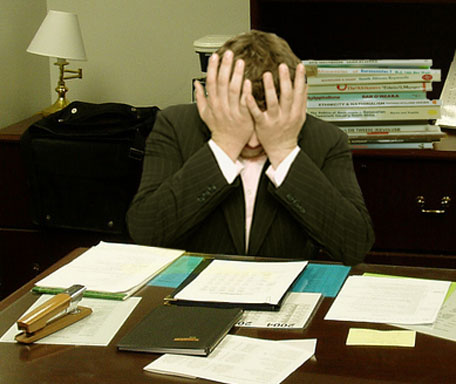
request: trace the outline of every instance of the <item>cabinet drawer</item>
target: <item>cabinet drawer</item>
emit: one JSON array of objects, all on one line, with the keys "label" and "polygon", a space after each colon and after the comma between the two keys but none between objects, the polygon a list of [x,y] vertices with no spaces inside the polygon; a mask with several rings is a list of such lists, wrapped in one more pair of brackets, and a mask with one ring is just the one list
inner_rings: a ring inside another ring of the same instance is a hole
[{"label": "cabinet drawer", "polygon": [[6,142],[0,140],[0,226],[12,228],[34,228],[30,212],[31,204],[31,199],[26,177],[26,173],[22,164],[19,142]]},{"label": "cabinet drawer", "polygon": [[362,191],[364,195],[367,207],[371,215],[376,235],[375,249],[382,250],[412,251],[422,252],[443,253],[456,252],[456,159],[433,158],[355,157],[355,168]]}]

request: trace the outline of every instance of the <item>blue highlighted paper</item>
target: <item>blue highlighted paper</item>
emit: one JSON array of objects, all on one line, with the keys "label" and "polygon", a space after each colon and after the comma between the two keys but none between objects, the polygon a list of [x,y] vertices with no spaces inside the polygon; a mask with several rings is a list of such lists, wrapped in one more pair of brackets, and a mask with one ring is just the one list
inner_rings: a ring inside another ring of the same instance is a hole
[{"label": "blue highlighted paper", "polygon": [[[322,293],[323,296],[330,297],[335,297],[339,291],[347,276],[350,270],[350,267],[340,265],[320,264],[309,263],[291,288],[291,292],[313,292]],[[205,258],[201,256],[185,255],[175,261],[158,275],[148,282],[147,286],[157,286],[173,288],[177,288],[193,271]]]},{"label": "blue highlighted paper", "polygon": [[189,256],[185,255],[174,261],[174,262],[158,275],[148,282],[147,286],[159,286],[164,287],[177,288],[192,272],[199,264],[205,258],[198,256]]},{"label": "blue highlighted paper", "polygon": [[328,297],[335,297],[339,291],[347,276],[350,270],[350,267],[341,265],[317,264],[309,263],[292,287],[291,292],[313,292],[322,293],[323,296]]}]

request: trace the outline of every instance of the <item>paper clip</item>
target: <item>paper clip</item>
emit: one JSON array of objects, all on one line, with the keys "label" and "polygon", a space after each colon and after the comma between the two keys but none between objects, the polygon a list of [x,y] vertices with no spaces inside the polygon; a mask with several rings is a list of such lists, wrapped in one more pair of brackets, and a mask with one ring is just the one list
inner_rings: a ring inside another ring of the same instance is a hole
[{"label": "paper clip", "polygon": [[63,292],[58,294],[25,315],[17,321],[18,330],[24,331],[15,336],[15,340],[19,342],[28,344],[40,339],[78,321],[92,313],[90,308],[78,306],[79,301],[81,300],[86,287],[81,285],[74,285]]}]

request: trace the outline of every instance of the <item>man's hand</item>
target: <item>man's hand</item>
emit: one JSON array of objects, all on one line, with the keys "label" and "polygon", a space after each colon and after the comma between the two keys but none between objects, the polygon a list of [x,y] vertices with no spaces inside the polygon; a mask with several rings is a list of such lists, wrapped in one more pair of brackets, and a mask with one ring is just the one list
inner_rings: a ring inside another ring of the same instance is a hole
[{"label": "man's hand", "polygon": [[304,64],[300,63],[296,69],[294,83],[291,82],[288,66],[285,64],[279,64],[280,102],[278,99],[271,72],[266,72],[263,76],[263,81],[265,92],[265,96],[267,109],[263,111],[260,110],[252,94],[249,93],[246,98],[248,108],[254,120],[257,136],[273,167],[276,168],[297,145],[297,141],[298,135],[306,118],[307,96],[307,88]]},{"label": "man's hand", "polygon": [[220,68],[218,71],[219,59],[217,54],[212,55],[209,62],[206,81],[207,97],[205,96],[203,87],[199,82],[195,82],[197,107],[201,118],[207,125],[212,133],[212,140],[234,161],[236,161],[244,147],[253,133],[254,127],[253,120],[246,105],[246,94],[251,93],[251,82],[243,82],[244,64],[243,60],[237,60],[230,80],[231,71],[233,60],[233,53],[230,51],[226,51],[223,57]]}]

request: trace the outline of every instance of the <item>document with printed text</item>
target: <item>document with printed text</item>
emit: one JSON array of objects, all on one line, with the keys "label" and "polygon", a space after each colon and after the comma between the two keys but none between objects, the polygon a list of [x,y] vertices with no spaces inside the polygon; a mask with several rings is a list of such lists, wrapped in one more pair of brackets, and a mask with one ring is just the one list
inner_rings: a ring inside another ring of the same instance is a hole
[{"label": "document with printed text", "polygon": [[312,293],[308,292],[304,293],[291,292],[286,298],[279,311],[266,311],[246,310],[236,325],[238,327],[274,328],[285,329],[294,329],[305,328],[316,309],[322,296],[320,293]]},{"label": "document with printed text", "polygon": [[212,353],[207,357],[177,355],[165,354],[148,365],[144,369],[149,372],[199,378],[230,384],[277,384],[281,382],[315,354],[316,339],[285,341],[278,341],[252,338],[234,335],[227,335]]},{"label": "document with printed text", "polygon": [[332,320],[389,323],[412,324],[430,324],[435,321],[451,283],[446,281],[404,278],[395,278],[364,276],[349,276],[324,319]]},{"label": "document with printed text", "polygon": [[199,302],[215,302],[275,305],[279,303],[294,281],[307,265],[307,261],[291,262],[265,262],[222,260],[213,260],[197,277],[174,296],[175,299]]},{"label": "document with printed text", "polygon": [[437,337],[453,341],[456,341],[456,292],[453,292],[447,300],[443,304],[435,322],[433,324],[425,325],[396,324],[392,324],[400,327],[417,331],[418,332]]},{"label": "document with printed text", "polygon": [[97,246],[91,248],[72,261],[35,284],[39,287],[54,288],[61,288],[65,289],[75,284],[81,284],[86,286],[88,291],[106,293],[117,293],[124,294],[123,298],[127,297],[149,281],[150,279],[184,253],[184,251],[178,250],[128,244],[100,242]]}]

